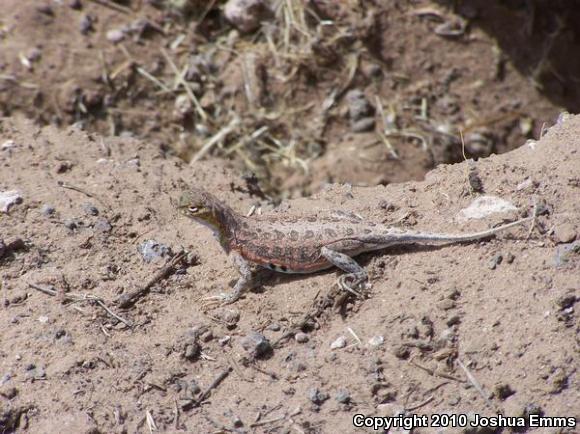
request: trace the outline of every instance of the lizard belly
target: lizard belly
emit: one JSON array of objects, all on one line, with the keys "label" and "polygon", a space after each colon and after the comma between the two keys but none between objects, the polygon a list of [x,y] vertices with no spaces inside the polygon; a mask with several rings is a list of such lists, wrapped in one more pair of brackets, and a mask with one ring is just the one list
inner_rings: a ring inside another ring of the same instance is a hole
[{"label": "lizard belly", "polygon": [[237,251],[246,260],[261,267],[283,273],[298,274],[312,273],[332,267],[332,265],[317,251],[310,249],[296,247],[260,246],[252,244],[246,244]]}]

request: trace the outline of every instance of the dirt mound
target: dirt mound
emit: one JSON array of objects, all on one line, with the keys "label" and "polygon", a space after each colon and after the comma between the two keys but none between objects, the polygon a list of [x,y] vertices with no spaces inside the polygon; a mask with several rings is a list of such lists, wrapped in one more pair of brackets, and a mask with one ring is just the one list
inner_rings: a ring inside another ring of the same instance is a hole
[{"label": "dirt mound", "polygon": [[[478,161],[470,170],[467,163],[439,167],[422,182],[367,188],[331,185],[314,197],[284,202],[275,210],[258,196],[250,196],[248,180],[233,176],[219,163],[188,164],[131,138],[105,138],[73,128],[64,131],[37,127],[28,122],[5,118],[0,125],[0,192],[15,191],[19,196],[0,217],[0,269],[1,273],[0,422],[3,431],[46,433],[146,432],[155,429],[164,432],[252,431],[353,432],[352,415],[394,415],[405,409],[418,414],[465,413],[521,415],[536,412],[554,416],[580,416],[577,379],[579,270],[580,117],[565,117],[538,142],[530,142],[512,152]],[[275,275],[265,281],[264,290],[250,293],[230,307],[203,311],[200,298],[227,289],[237,274],[207,229],[177,217],[173,201],[184,184],[203,186],[245,214],[254,205],[257,211],[325,214],[334,209],[356,212],[370,220],[427,231],[457,233],[483,229],[530,211],[535,201],[540,214],[535,231],[522,228],[488,241],[437,249],[399,248],[361,258],[374,283],[367,300],[349,300],[339,315],[328,300],[337,272],[295,278]],[[514,214],[493,214],[482,220],[457,220],[458,213],[483,194],[503,198],[520,210]],[[133,304],[123,309],[115,300],[137,288],[150,288]],[[183,248],[190,252],[165,274],[158,271]],[[471,192],[475,169],[481,193]]]},{"label": "dirt mound", "polygon": [[[284,197],[319,191],[325,182],[348,182],[363,186],[421,179],[435,164],[462,161],[459,131],[463,132],[468,158],[504,152],[539,134],[545,123],[551,124],[562,106],[572,111],[579,64],[567,54],[577,50],[572,16],[568,18],[565,7],[535,9],[535,2],[463,2],[458,7],[420,2],[376,2],[272,1],[273,14],[252,32],[242,33],[227,22],[224,1],[37,1],[3,0],[4,13],[0,20],[0,115],[23,114],[41,124],[69,125],[80,121],[91,131],[107,135],[132,135],[173,151],[186,159],[216,155],[234,162],[239,169],[255,172],[267,194]],[[180,13],[178,5],[198,5]]]}]

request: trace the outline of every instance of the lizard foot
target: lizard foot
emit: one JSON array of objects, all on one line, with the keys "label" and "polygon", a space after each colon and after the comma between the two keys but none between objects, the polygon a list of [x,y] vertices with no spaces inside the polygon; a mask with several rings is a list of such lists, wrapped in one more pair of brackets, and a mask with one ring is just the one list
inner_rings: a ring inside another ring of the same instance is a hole
[{"label": "lizard foot", "polygon": [[201,298],[203,308],[209,308],[228,305],[235,302],[240,297],[235,294],[229,293],[222,293],[211,296],[208,296]]},{"label": "lizard foot", "polygon": [[[358,297],[363,298],[362,294],[359,291],[361,287],[364,291],[370,289],[370,285],[366,279],[366,276],[362,277],[352,274],[344,274],[338,278],[338,285],[341,289],[349,292]],[[353,288],[357,288],[356,290]]]}]

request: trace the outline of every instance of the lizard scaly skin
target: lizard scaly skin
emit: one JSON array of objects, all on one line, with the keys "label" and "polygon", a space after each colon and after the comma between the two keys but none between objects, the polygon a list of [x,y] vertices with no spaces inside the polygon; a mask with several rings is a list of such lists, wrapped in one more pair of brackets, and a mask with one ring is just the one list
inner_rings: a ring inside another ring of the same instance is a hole
[{"label": "lizard scaly skin", "polygon": [[237,213],[210,193],[196,188],[191,188],[182,194],[178,206],[181,213],[211,228],[226,252],[231,256],[241,275],[231,294],[223,294],[213,297],[227,303],[235,302],[245,290],[254,286],[254,275],[260,267],[286,273],[311,273],[336,266],[347,273],[339,279],[341,287],[348,290],[367,280],[367,272],[352,258],[362,253],[381,250],[391,246],[417,243],[432,245],[458,243],[487,238],[505,230],[532,220],[532,216],[485,231],[456,235],[408,231],[364,221],[354,216],[326,217],[265,216],[257,218],[247,218]]}]

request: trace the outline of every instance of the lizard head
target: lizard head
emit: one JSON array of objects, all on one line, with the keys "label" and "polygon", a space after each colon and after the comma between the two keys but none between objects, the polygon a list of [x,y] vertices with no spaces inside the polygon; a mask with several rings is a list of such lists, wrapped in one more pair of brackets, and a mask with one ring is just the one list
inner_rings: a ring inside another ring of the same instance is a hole
[{"label": "lizard head", "polygon": [[185,190],[179,199],[178,204],[178,209],[181,214],[198,222],[210,228],[222,241],[232,237],[238,222],[239,216],[230,208],[211,194],[201,189],[193,187]]},{"label": "lizard head", "polygon": [[215,205],[217,203],[217,199],[212,196],[208,193],[195,187],[183,192],[178,201],[178,209],[181,214],[190,218],[208,221],[213,221]]}]

